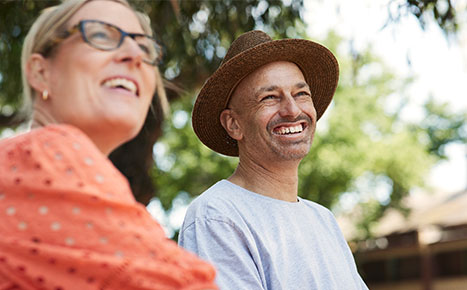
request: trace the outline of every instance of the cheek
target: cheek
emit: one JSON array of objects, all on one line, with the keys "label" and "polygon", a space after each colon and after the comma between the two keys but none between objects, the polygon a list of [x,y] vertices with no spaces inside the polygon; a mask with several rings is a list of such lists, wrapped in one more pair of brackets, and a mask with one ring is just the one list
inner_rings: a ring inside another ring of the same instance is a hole
[{"label": "cheek", "polygon": [[146,81],[147,81],[148,87],[154,91],[156,87],[156,77],[159,76],[159,73],[155,71],[156,70],[148,65],[145,65],[149,68],[144,73]]},{"label": "cheek", "polygon": [[[95,57],[95,55],[90,53],[86,50],[82,51],[75,48],[76,47],[71,47],[68,54],[62,50],[59,51],[52,63],[52,74],[51,76],[53,85],[63,93],[67,94],[71,91],[80,90],[87,90],[88,87],[93,84],[94,80],[99,79],[98,74],[102,65],[102,60]],[[81,51],[81,57],[75,56]]]},{"label": "cheek", "polygon": [[51,75],[51,92],[52,96],[59,96],[61,99],[72,93],[76,93],[78,89],[80,79],[75,76],[76,72],[72,72],[74,71],[67,68],[63,68],[59,67],[56,69],[54,69]]},{"label": "cheek", "polygon": [[280,106],[278,103],[277,105],[271,106],[265,106],[258,110],[256,114],[256,115],[252,117],[255,118],[257,123],[261,124],[261,126],[265,126],[274,120],[281,117],[279,115],[280,110]]},{"label": "cheek", "polygon": [[157,84],[156,80],[157,74],[154,70],[148,70],[148,71],[144,73],[142,89],[143,89],[142,93],[143,93],[145,97],[151,100],[155,92],[158,85],[164,85],[162,84]]},{"label": "cheek", "polygon": [[92,75],[80,73],[80,71],[74,70],[60,70],[54,78],[53,84],[53,88],[54,92],[52,96],[55,95],[60,97],[61,102],[65,102],[76,103],[85,101],[89,97],[96,96],[98,93],[96,84]]},{"label": "cheek", "polygon": [[316,118],[316,111],[312,102],[307,102],[305,103],[304,103],[300,106],[302,111],[307,114],[311,117]]},{"label": "cheek", "polygon": [[250,121],[251,119],[251,123],[247,123],[248,128],[249,127],[253,127],[253,123],[254,125],[255,130],[256,134],[269,134],[270,126],[269,124],[274,120],[273,115],[269,114],[264,114],[264,111],[263,114],[259,114],[255,116],[251,116]]}]

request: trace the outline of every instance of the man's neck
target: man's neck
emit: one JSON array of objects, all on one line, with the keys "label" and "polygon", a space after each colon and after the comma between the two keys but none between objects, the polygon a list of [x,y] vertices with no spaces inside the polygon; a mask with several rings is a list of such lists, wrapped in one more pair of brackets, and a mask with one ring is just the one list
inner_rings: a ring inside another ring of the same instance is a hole
[{"label": "man's neck", "polygon": [[239,164],[235,172],[227,179],[231,182],[253,192],[273,198],[286,201],[293,202],[297,202],[298,180],[298,166],[299,162],[284,161],[269,165],[256,163],[249,159],[242,160],[241,157]]}]

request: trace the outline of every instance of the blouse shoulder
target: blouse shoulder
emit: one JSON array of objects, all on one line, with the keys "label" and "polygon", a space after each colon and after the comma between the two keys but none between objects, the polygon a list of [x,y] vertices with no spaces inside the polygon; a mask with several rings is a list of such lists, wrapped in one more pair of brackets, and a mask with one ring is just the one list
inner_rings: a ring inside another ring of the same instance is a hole
[{"label": "blouse shoulder", "polygon": [[121,191],[121,194],[115,194],[128,201],[134,201],[133,196],[129,195],[130,189],[127,181],[108,159],[82,131],[70,125],[60,124],[58,125],[50,125],[27,132],[13,137],[0,140],[0,173],[0,186],[15,187],[50,188],[83,191],[89,193]]},{"label": "blouse shoulder", "polygon": [[21,285],[26,281],[31,283],[29,289],[90,289],[176,289],[199,289],[216,289],[214,283],[215,271],[212,266],[179,248],[166,238],[162,228],[150,215],[144,206],[136,202],[126,180],[85,134],[76,128],[66,125],[54,125],[38,129],[10,138],[0,140],[0,288]]},{"label": "blouse shoulder", "polygon": [[[81,143],[79,146],[78,143],[74,143],[75,149],[79,149],[80,145],[84,145],[90,149],[95,146],[92,142],[84,133],[74,126],[63,124],[54,124],[39,128],[11,137],[0,140],[0,143],[4,149],[10,149],[9,155],[12,155],[14,151],[20,151],[20,149],[24,149],[29,145],[31,146],[40,143],[45,146],[40,146],[41,149],[53,147],[64,147],[72,141]],[[93,149],[97,151],[97,148]]]}]

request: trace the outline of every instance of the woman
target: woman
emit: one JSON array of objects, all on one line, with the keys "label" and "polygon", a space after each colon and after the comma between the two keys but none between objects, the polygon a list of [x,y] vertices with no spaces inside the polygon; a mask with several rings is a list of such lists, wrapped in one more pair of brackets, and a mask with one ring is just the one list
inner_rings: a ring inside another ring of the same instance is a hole
[{"label": "woman", "polygon": [[166,239],[160,226],[154,222],[143,206],[135,202],[125,178],[111,165],[106,156],[119,145],[134,137],[141,128],[155,91],[159,97],[165,97],[161,77],[156,66],[160,57],[147,18],[131,9],[126,0],[69,0],[58,6],[47,9],[36,21],[25,39],[22,58],[24,96],[33,102],[32,128],[30,132],[0,142],[0,289],[215,289],[213,268]]}]

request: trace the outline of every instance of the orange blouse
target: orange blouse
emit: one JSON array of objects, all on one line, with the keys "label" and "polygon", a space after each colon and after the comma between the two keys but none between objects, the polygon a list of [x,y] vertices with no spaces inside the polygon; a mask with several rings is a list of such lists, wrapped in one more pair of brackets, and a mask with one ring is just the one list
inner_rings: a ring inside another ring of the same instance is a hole
[{"label": "orange blouse", "polygon": [[177,246],[175,242],[166,238],[161,227],[149,214],[144,206],[136,202],[126,180],[111,163],[81,131],[68,125],[51,125],[12,138],[0,140],[0,289],[51,289],[55,290],[80,289],[217,289],[214,283],[215,273],[213,267]]}]

